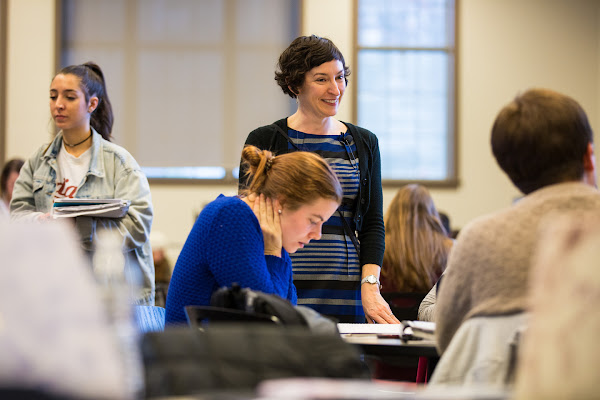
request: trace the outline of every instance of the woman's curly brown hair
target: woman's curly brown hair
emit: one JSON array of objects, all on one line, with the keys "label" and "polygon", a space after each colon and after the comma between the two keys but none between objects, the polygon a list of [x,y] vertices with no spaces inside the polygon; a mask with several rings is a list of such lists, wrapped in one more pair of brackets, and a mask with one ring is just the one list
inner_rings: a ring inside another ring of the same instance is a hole
[{"label": "woman's curly brown hair", "polygon": [[344,71],[346,86],[348,83],[348,76],[351,74],[350,69],[346,64],[343,56],[339,49],[335,46],[331,40],[314,35],[310,36],[301,36],[295,39],[280,56],[278,62],[278,69],[275,73],[275,79],[277,83],[286,94],[293,98],[297,97],[298,91],[304,82],[306,73],[312,69],[322,64],[334,60],[341,61]]}]

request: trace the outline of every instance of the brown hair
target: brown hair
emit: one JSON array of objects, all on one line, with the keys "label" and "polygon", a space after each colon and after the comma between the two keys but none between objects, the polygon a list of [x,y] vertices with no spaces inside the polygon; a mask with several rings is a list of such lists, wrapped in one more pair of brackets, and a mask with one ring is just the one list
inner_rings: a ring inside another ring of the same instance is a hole
[{"label": "brown hair", "polygon": [[584,172],[584,156],[590,143],[593,143],[593,133],[585,112],[578,102],[570,97],[548,89],[531,89],[519,95],[500,111],[494,123],[491,134],[491,144],[493,153],[499,165],[517,187],[526,194],[549,185],[567,181],[577,181],[582,179]]},{"label": "brown hair", "polygon": [[385,249],[381,275],[398,291],[405,292],[428,292],[437,281],[445,269],[450,245],[450,241],[428,190],[423,186],[416,184],[409,184],[399,189],[389,206],[385,220]]},{"label": "brown hair", "polygon": [[341,62],[344,72],[345,83],[348,84],[347,78],[350,74],[350,69],[345,63],[344,57],[340,51],[331,40],[314,35],[309,36],[301,36],[295,39],[279,57],[275,79],[283,92],[293,98],[297,97],[299,89],[304,83],[306,73],[312,69],[332,60],[337,60]]},{"label": "brown hair", "polygon": [[3,168],[0,177],[0,193],[2,197],[5,197],[7,193],[6,194],[8,179],[12,172],[16,172],[19,173],[25,162],[21,159],[14,159],[7,161]]},{"label": "brown hair", "polygon": [[80,89],[84,92],[86,103],[94,96],[98,97],[98,104],[91,116],[90,124],[105,140],[111,140],[111,135],[114,118],[111,104],[107,93],[104,75],[100,67],[96,64],[92,62],[87,62],[83,64],[68,66],[59,71],[57,75],[61,74],[65,75],[70,74],[80,78]]},{"label": "brown hair", "polygon": [[254,146],[246,146],[242,153],[242,161],[248,165],[247,177],[250,183],[247,189],[243,190],[240,194],[245,195],[250,193],[263,194],[267,197],[278,200],[293,212],[303,205],[311,203],[318,198],[331,199],[341,204],[343,193],[338,179],[334,172],[324,159],[315,153],[299,151],[275,156],[269,150],[261,150]]}]

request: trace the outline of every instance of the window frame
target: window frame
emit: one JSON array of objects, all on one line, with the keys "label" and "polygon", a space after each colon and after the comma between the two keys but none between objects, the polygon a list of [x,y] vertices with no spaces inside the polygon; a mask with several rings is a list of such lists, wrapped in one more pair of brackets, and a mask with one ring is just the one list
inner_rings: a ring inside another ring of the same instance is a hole
[{"label": "window frame", "polygon": [[[361,50],[402,51],[421,51],[442,50],[447,51],[451,58],[448,67],[449,84],[448,91],[448,138],[446,151],[448,158],[447,168],[448,178],[441,180],[401,179],[382,179],[382,186],[391,187],[399,187],[411,183],[418,183],[429,187],[450,188],[457,188],[460,184],[458,162],[459,153],[458,148],[459,139],[458,132],[458,54],[459,19],[458,19],[460,0],[454,0],[454,36],[453,45],[448,47],[389,47],[385,46],[371,47],[359,46],[359,0],[353,0],[353,43],[353,58],[355,65],[358,65],[359,54]],[[357,86],[352,95],[352,111],[355,121],[358,122],[358,107],[359,85],[358,78],[352,83]],[[382,143],[380,138],[379,143],[381,148]]]},{"label": "window frame", "polygon": [[[150,184],[199,185],[237,185],[239,179],[236,177],[238,166],[230,168],[224,165],[219,165],[215,166],[196,166],[196,167],[214,170],[219,168],[223,170],[224,174],[223,178],[209,178],[170,177],[165,176],[161,177],[148,176],[147,178]],[[55,5],[56,36],[55,57],[55,71],[59,71],[62,67],[63,55],[63,23],[62,19],[63,11],[63,0],[56,0]],[[299,36],[301,32],[303,21],[304,4],[303,0],[296,0],[296,19],[294,22],[297,31],[294,37]],[[147,169],[149,171],[157,167],[147,167],[140,163],[140,166],[145,174]],[[231,135],[226,133],[227,137],[222,141],[226,144]],[[165,166],[166,169],[179,168],[191,168],[189,167],[177,167]],[[226,3],[226,8],[231,8],[230,3]],[[255,126],[248,130],[248,134],[253,129],[259,126]],[[1,2],[6,0],[0,0]]]}]

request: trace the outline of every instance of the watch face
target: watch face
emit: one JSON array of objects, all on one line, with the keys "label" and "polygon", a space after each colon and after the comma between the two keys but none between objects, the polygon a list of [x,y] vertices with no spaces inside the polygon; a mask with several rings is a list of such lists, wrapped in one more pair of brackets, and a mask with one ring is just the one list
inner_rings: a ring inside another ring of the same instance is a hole
[{"label": "watch face", "polygon": [[371,275],[367,277],[367,281],[372,284],[375,283],[376,283],[376,279],[375,276]]}]

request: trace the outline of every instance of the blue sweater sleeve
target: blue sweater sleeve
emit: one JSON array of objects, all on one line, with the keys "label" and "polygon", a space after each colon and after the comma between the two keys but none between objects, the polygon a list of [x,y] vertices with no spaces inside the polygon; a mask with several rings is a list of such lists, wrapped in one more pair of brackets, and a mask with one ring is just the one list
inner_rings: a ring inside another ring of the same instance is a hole
[{"label": "blue sweater sleeve", "polygon": [[167,322],[185,322],[184,306],[189,305],[209,305],[212,293],[220,287],[230,286],[235,282],[242,286],[267,293],[276,294],[293,302],[297,301],[295,287],[293,287],[291,261],[288,254],[284,250],[281,258],[272,256],[265,256],[262,232],[258,221],[251,209],[239,199],[234,198],[220,197],[203,210],[189,235],[175,266],[167,298]]},{"label": "blue sweater sleeve", "polygon": [[239,204],[221,208],[211,223],[211,235],[207,238],[206,255],[206,260],[210,270],[214,277],[218,286],[229,286],[235,281],[241,286],[268,293],[276,294],[287,299],[291,263],[287,257],[264,256],[264,244],[262,232],[258,221],[251,209],[244,203],[239,200]]}]

